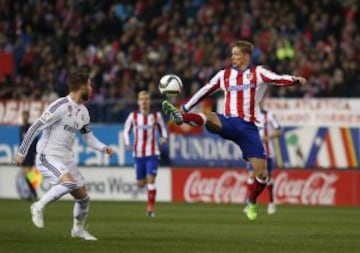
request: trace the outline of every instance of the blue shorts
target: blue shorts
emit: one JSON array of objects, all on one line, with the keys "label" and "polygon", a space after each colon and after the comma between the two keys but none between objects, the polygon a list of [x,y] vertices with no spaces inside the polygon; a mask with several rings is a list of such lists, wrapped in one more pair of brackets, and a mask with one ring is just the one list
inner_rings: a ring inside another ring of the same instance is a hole
[{"label": "blue shorts", "polygon": [[[267,158],[267,166],[268,176],[271,177],[271,175],[274,165],[274,159],[272,158]],[[247,162],[246,166],[249,171],[252,171],[253,169],[251,165],[251,163]]]},{"label": "blue shorts", "polygon": [[[222,129],[218,132],[211,131],[226,139],[230,140],[234,142],[239,146],[243,153],[243,156],[245,160],[252,157],[265,159],[266,157],[265,152],[262,141],[260,137],[258,127],[254,124],[243,120],[243,119],[235,117],[226,117],[221,114],[217,114],[220,120],[222,125]],[[207,130],[212,131],[210,129]]]},{"label": "blue shorts", "polygon": [[157,170],[159,161],[159,157],[157,156],[146,156],[148,157],[144,157],[134,158],[135,164],[136,174],[136,178],[137,180],[141,180],[145,179],[147,175],[157,176]]}]

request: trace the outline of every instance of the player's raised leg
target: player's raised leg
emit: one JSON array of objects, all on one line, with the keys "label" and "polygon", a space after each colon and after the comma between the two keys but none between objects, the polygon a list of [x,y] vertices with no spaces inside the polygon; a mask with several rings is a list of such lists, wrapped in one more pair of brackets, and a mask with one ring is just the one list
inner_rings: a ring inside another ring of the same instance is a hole
[{"label": "player's raised leg", "polygon": [[184,123],[188,124],[194,127],[198,127],[203,126],[206,124],[211,123],[211,119],[209,120],[210,115],[203,113],[197,113],[183,112],[178,109],[168,101],[164,100],[162,104],[162,108],[165,114],[167,114],[170,118],[173,121],[177,124],[180,125]]},{"label": "player's raised leg", "polygon": [[[67,172],[63,173],[64,169],[61,170],[57,168],[66,168],[66,166],[60,162],[54,160],[50,157],[43,155],[37,156],[36,164],[42,175],[49,180],[49,182],[54,185],[41,197],[39,201],[33,203],[30,208],[31,213],[32,217],[32,221],[35,226],[39,228],[44,228],[44,211],[46,206],[60,198],[64,195],[74,190],[77,186],[73,178],[70,173]],[[51,173],[50,171],[48,168],[51,168]]]}]

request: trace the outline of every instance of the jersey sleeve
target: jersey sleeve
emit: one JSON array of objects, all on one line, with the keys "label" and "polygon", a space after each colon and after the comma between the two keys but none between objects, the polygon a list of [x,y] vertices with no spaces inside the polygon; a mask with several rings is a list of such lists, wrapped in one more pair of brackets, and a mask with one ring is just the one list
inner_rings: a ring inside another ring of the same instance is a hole
[{"label": "jersey sleeve", "polygon": [[280,75],[276,73],[266,69],[262,66],[258,66],[257,69],[258,74],[260,79],[263,83],[274,84],[278,86],[289,86],[294,85],[294,83],[293,76],[289,75]]},{"label": "jersey sleeve", "polygon": [[160,136],[164,138],[168,138],[168,134],[167,130],[166,125],[160,112],[155,113],[157,114],[158,124],[158,129]]},{"label": "jersey sleeve", "polygon": [[195,93],[189,100],[189,101],[181,106],[183,111],[187,112],[189,111],[201,101],[205,98],[210,95],[216,91],[220,88],[220,84],[224,71],[222,70],[217,73],[208,83]]},{"label": "jersey sleeve", "polygon": [[130,113],[125,122],[124,127],[123,136],[125,145],[130,145],[130,133],[132,129],[133,125],[133,118],[134,112]]},{"label": "jersey sleeve", "polygon": [[90,116],[88,111],[86,107],[84,105],[84,115],[85,119],[84,120],[84,124],[82,128],[80,129],[80,133],[82,134],[86,134],[91,132],[92,131],[90,125]]},{"label": "jersey sleeve", "polygon": [[23,139],[19,148],[18,155],[25,157],[32,143],[40,131],[49,127],[50,127],[59,120],[60,120],[64,113],[62,104],[59,104],[60,101],[56,101],[50,105],[49,106],[42,114],[37,120],[35,120],[26,133]]},{"label": "jersey sleeve", "polygon": [[[84,140],[91,148],[95,150],[102,151],[106,146],[106,145],[96,138],[94,134],[90,131],[88,132],[82,135],[82,136]],[[90,129],[89,125],[88,126]]]}]

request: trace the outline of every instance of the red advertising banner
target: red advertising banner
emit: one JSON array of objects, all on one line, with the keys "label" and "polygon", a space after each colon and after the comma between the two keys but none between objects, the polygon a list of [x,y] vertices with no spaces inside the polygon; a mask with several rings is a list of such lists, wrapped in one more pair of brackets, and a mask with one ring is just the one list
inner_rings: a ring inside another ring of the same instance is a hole
[{"label": "red advertising banner", "polygon": [[[360,205],[360,171],[344,170],[345,171],[336,170],[277,170],[273,173],[275,201],[279,204],[323,205],[332,205],[351,206]],[[186,202],[228,203],[245,203],[247,192],[246,179],[247,181],[247,170],[207,169],[203,168],[199,169],[182,169],[174,168],[172,171],[172,197],[173,201]],[[259,198],[260,203],[267,202],[268,198],[267,193],[263,193]]]}]

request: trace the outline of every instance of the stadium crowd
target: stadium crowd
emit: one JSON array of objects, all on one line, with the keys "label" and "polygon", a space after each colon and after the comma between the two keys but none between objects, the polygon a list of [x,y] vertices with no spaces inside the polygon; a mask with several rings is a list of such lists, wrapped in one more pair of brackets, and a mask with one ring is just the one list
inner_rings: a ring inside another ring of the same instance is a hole
[{"label": "stadium crowd", "polygon": [[48,0],[0,0],[0,53],[10,54],[14,60],[14,74],[6,75],[0,81],[0,99],[53,99],[67,93],[65,82],[72,67],[84,65],[90,67],[95,87],[94,100],[100,102],[104,101],[133,100],[139,90],[147,88],[154,97],[158,97],[157,84],[160,77],[166,73],[176,73],[182,78],[185,85],[184,95],[187,96],[206,82],[207,78],[224,65],[229,65],[229,45],[236,40],[243,39],[254,41],[255,47],[254,63],[263,64],[274,71],[304,76],[309,80],[307,86],[270,90],[273,97],[360,97],[359,63],[360,59],[360,42],[358,0],[315,0],[263,1],[259,0],[239,1],[199,0],[139,0],[135,1],[97,0]]}]

